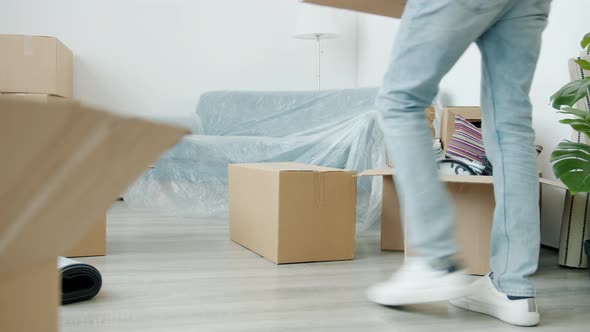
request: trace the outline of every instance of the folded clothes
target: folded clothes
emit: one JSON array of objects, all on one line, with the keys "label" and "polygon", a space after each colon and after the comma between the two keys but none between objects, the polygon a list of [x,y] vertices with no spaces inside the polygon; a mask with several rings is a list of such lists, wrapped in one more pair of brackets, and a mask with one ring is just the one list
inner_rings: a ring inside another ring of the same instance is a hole
[{"label": "folded clothes", "polygon": [[62,279],[62,304],[67,304],[90,300],[99,293],[102,285],[102,278],[98,270],[92,266],[84,263],[63,257],[58,257],[58,267],[61,273]]},{"label": "folded clothes", "polygon": [[483,165],[483,156],[485,156],[485,152],[481,130],[464,118],[459,115],[455,115],[455,130],[448,147],[447,148],[447,153],[450,157],[457,158],[461,158],[478,163],[479,165]]},{"label": "folded clothes", "polygon": [[[455,128],[447,149],[447,158],[464,163],[467,166],[474,171],[476,175],[482,175],[493,176],[493,165],[487,157],[485,153],[482,131],[475,125],[459,115],[455,115]],[[540,144],[535,146],[538,155],[544,150]]]}]

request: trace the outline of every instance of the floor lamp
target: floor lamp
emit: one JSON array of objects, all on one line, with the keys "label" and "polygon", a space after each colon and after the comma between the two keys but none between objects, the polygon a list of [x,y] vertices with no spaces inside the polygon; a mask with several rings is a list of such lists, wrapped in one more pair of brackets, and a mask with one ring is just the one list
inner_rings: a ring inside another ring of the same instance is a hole
[{"label": "floor lamp", "polygon": [[322,46],[321,41],[325,39],[333,39],[338,38],[341,36],[337,25],[334,19],[334,15],[330,9],[320,7],[316,7],[304,4],[300,4],[300,9],[297,22],[296,31],[294,37],[300,39],[315,40],[317,45],[317,89],[321,91],[321,70]]}]

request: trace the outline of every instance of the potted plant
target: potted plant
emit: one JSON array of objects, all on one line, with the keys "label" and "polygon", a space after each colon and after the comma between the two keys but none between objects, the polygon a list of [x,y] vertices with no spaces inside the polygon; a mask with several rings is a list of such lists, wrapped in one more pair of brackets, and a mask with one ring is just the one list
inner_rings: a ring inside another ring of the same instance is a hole
[{"label": "potted plant", "polygon": [[[590,221],[587,209],[590,199],[590,148],[586,143],[590,142],[590,112],[573,107],[579,101],[586,98],[586,102],[590,108],[590,77],[584,77],[583,70],[590,71],[590,61],[579,58],[575,61],[581,70],[581,79],[575,80],[565,85],[551,97],[552,106],[563,114],[572,116],[559,122],[571,126],[575,132],[580,133],[576,142],[568,141],[562,141],[553,152],[550,159],[553,164],[554,173],[570,190],[570,194],[566,195],[562,225],[560,244],[559,265],[578,268],[584,268],[588,265],[584,255],[584,240],[588,238],[590,231]],[[582,38],[581,45],[588,55],[590,52],[590,32]],[[586,240],[586,251],[590,245]]]},{"label": "potted plant", "polygon": [[[590,145],[582,143],[574,142],[565,140],[561,142],[553,152],[550,159],[553,164],[553,169],[554,173],[570,190],[572,194],[590,192]],[[576,131],[585,135],[590,140],[590,112],[581,110],[573,107],[577,102],[583,98],[589,98],[590,81],[590,77],[586,77],[569,83],[564,86],[551,97],[552,107],[558,110],[562,114],[572,115],[573,118],[564,119],[559,122],[570,126]],[[590,51],[590,32],[582,38],[581,45],[583,49]],[[590,71],[590,62],[582,59],[574,60],[582,69]]]}]

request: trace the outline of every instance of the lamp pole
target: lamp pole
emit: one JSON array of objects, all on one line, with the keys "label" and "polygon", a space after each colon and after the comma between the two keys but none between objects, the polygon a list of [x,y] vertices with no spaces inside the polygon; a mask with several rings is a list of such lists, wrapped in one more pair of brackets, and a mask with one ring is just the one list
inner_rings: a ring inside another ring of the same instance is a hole
[{"label": "lamp pole", "polygon": [[317,69],[317,86],[319,92],[321,89],[321,36],[320,34],[316,34],[317,48],[318,52]]}]

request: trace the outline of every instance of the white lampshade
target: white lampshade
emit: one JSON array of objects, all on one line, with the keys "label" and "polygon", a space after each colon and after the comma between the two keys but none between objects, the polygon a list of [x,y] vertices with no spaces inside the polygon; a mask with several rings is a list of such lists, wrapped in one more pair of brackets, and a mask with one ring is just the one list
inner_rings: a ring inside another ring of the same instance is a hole
[{"label": "white lampshade", "polygon": [[340,29],[336,22],[333,10],[328,8],[301,3],[300,2],[298,10],[298,16],[295,33],[294,37],[302,39],[332,39],[340,37]]}]

